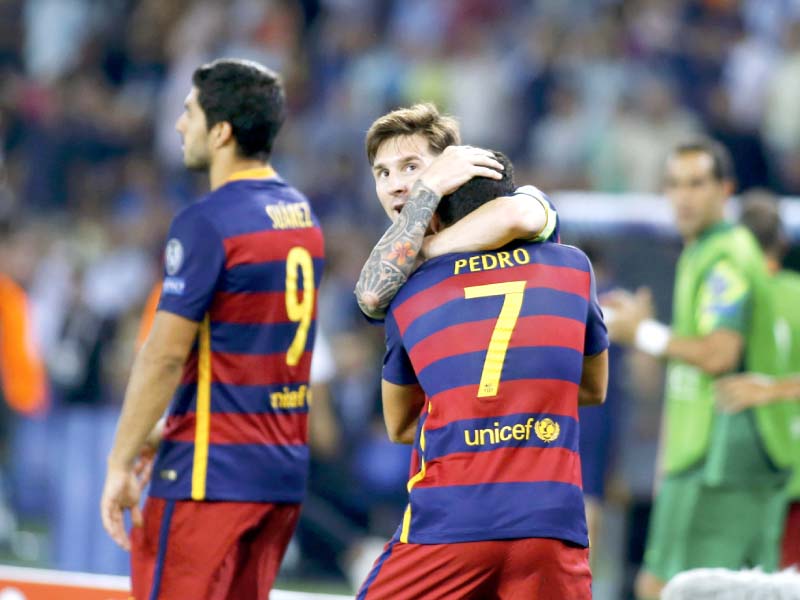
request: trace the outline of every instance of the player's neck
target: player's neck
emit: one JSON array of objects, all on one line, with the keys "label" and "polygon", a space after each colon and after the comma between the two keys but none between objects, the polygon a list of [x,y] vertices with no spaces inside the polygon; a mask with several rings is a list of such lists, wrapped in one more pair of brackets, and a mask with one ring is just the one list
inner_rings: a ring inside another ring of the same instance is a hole
[{"label": "player's neck", "polygon": [[257,159],[242,158],[228,154],[218,154],[212,162],[209,170],[210,188],[213,191],[225,184],[231,176],[237,172],[268,167],[270,163]]}]

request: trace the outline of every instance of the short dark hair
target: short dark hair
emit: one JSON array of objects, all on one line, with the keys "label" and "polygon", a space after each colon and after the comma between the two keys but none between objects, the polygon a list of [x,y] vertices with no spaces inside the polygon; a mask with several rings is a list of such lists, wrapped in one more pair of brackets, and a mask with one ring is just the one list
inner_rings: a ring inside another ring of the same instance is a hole
[{"label": "short dark hair", "polygon": [[265,160],[270,157],[275,139],[285,119],[286,108],[283,86],[278,74],[256,62],[236,59],[218,59],[196,69],[192,77],[193,85],[198,89],[198,102],[205,114],[208,130],[221,121],[230,123],[240,156]]},{"label": "short dark hair", "polygon": [[482,205],[497,197],[512,195],[515,188],[513,177],[513,166],[507,156],[498,151],[492,151],[497,161],[501,163],[504,167],[502,179],[493,179],[485,177],[474,177],[450,194],[443,196],[436,211],[443,226],[448,226],[456,222]]},{"label": "short dark hair", "polygon": [[735,172],[732,159],[729,151],[724,145],[717,141],[710,138],[699,138],[676,145],[670,154],[670,157],[684,154],[695,153],[702,153],[706,154],[712,158],[712,174],[715,179],[719,181],[729,181],[735,184]]},{"label": "short dark hair", "polygon": [[751,191],[741,197],[741,211],[739,220],[741,224],[751,231],[765,253],[781,258],[785,252],[787,243],[779,210],[777,199],[768,192],[764,191]]}]

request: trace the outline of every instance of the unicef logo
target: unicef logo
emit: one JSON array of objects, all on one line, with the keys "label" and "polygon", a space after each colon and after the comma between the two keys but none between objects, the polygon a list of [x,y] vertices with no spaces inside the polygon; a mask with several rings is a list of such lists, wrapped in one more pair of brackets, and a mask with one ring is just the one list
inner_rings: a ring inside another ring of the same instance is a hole
[{"label": "unicef logo", "polygon": [[560,427],[558,423],[549,418],[545,418],[536,422],[534,429],[537,436],[543,441],[548,443],[556,440],[560,433]]},{"label": "unicef logo", "polygon": [[184,255],[182,244],[178,239],[173,238],[168,241],[165,250],[164,260],[167,274],[171,276],[176,274],[182,266]]}]

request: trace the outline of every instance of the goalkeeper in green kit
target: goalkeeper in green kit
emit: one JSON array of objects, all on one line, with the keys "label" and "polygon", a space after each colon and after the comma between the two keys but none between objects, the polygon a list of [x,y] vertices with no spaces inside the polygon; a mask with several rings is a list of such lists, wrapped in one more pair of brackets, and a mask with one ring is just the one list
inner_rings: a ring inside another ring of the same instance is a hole
[{"label": "goalkeeper in green kit", "polygon": [[707,139],[674,148],[666,162],[665,191],[673,207],[676,225],[685,245],[677,266],[673,303],[673,321],[671,327],[655,321],[649,290],[640,290],[634,295],[617,290],[600,299],[608,310],[607,323],[611,339],[668,360],[661,459],[664,476],[651,515],[643,567],[636,580],[636,596],[641,600],[657,599],[667,580],[683,570],[702,567],[738,568],[752,566],[775,569],[786,504],[785,491],[792,451],[788,424],[796,407],[789,403],[770,404],[733,413],[720,410],[715,403],[715,379],[739,371],[770,372],[778,356],[773,330],[774,310],[763,253],[749,230],[724,221],[724,207],[734,188],[730,156],[722,146]]}]

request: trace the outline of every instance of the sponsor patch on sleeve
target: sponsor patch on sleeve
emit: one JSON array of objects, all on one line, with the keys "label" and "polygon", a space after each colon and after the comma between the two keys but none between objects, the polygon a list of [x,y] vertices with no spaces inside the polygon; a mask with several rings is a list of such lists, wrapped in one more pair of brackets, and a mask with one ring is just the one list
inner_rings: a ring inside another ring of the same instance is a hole
[{"label": "sponsor patch on sleeve", "polygon": [[171,238],[166,245],[164,257],[165,267],[167,275],[171,276],[176,274],[180,269],[183,263],[184,257],[184,251],[181,242],[176,238]]},{"label": "sponsor patch on sleeve", "polygon": [[185,279],[177,277],[171,277],[169,276],[164,279],[162,293],[165,294],[178,295],[182,295],[184,291],[185,287]]}]

